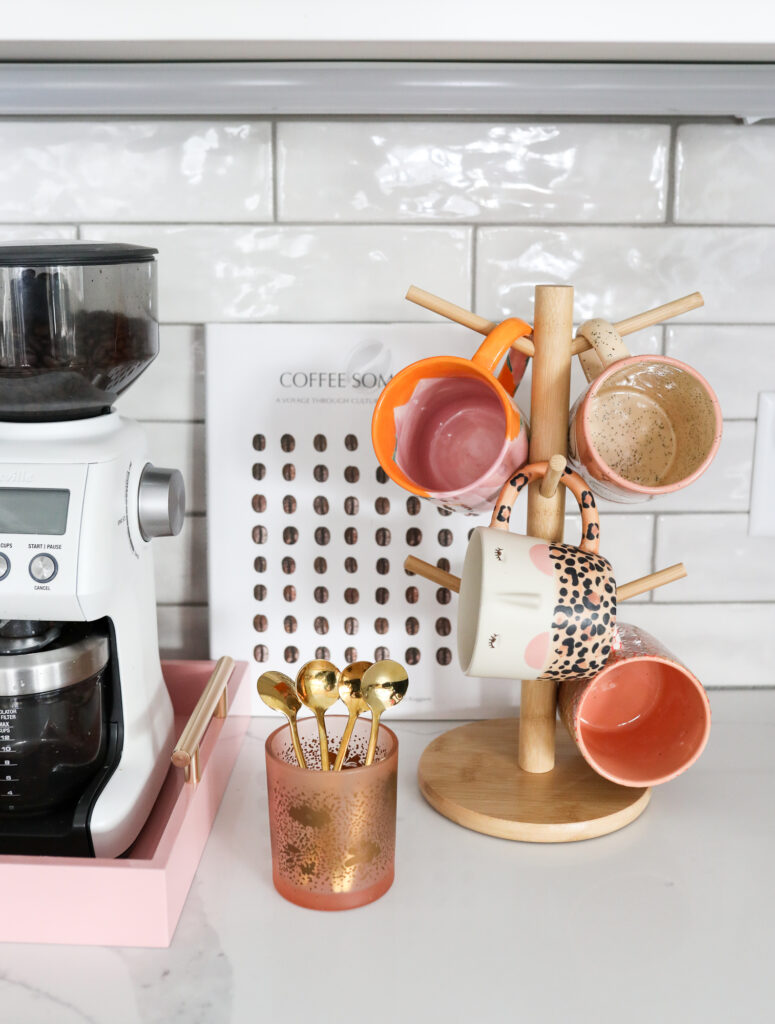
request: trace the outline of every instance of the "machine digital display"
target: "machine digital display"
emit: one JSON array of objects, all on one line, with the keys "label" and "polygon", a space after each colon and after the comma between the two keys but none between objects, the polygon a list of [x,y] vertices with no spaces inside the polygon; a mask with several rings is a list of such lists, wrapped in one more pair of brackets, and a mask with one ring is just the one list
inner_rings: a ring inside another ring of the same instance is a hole
[{"label": "machine digital display", "polygon": [[65,534],[70,495],[70,491],[65,489],[15,488],[0,487],[0,533],[61,536]]}]

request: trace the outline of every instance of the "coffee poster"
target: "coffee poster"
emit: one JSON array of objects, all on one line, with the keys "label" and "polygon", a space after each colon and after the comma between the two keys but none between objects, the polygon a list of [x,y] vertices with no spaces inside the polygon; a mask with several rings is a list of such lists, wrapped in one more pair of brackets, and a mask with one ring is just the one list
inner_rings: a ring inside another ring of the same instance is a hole
[{"label": "coffee poster", "polygon": [[[272,668],[294,676],[303,663],[317,656],[342,667],[348,662],[388,657],[407,665],[410,691],[394,713],[403,717],[444,718],[488,717],[518,702],[518,686],[508,681],[467,678],[459,668],[456,650],[457,594],[403,570],[403,561],[409,553],[459,575],[471,528],[489,523],[489,515],[452,514],[399,488],[380,468],[371,445],[371,417],[384,383],[408,363],[442,353],[470,358],[482,339],[468,329],[448,324],[209,325],[206,332],[207,399],[208,554],[211,656],[227,654],[250,663],[252,676]],[[524,508],[515,512],[514,530],[524,530]],[[253,692],[253,713],[270,713]]]}]

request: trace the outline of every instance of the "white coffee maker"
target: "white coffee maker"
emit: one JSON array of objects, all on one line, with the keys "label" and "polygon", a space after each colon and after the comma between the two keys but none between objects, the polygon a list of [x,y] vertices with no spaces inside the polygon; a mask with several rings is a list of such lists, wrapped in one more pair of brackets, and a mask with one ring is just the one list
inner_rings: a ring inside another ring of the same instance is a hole
[{"label": "white coffee maker", "polygon": [[0,245],[0,853],[117,857],[131,846],[147,818],[167,772],[173,741],[173,713],[159,661],[151,539],[181,531],[185,499],[181,473],[149,464],[143,429],[111,408],[115,400],[149,365],[158,351],[155,249],[132,245],[79,242]]}]

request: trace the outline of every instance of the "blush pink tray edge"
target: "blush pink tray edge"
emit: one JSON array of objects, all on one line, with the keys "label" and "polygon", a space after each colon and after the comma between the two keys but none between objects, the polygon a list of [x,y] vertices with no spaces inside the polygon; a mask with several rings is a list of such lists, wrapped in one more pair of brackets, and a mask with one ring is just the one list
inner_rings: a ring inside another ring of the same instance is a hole
[{"label": "blush pink tray edge", "polygon": [[[168,947],[171,940],[250,721],[249,687],[243,685],[249,668],[246,662],[237,662],[228,684],[228,716],[224,719],[212,718],[200,747],[201,780],[196,787],[185,783],[182,770],[170,767],[163,788],[145,827],[127,855],[119,859],[0,856],[0,886],[4,894],[4,908],[0,920],[0,941],[89,945]],[[210,661],[166,661],[161,664],[175,713],[176,735],[181,733],[216,664]]]}]

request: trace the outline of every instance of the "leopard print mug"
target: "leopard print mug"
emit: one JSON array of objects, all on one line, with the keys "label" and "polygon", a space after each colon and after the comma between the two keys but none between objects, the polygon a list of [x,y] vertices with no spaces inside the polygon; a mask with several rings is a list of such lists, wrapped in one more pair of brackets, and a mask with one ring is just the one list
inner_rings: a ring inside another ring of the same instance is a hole
[{"label": "leopard print mug", "polygon": [[497,500],[489,527],[477,527],[471,535],[462,573],[458,611],[458,656],[465,675],[517,679],[549,678],[557,681],[592,676],[604,666],[611,651],[616,617],[616,587],[610,563],[599,554],[599,519],[593,494],[581,477],[567,467],[560,481],[575,495],[582,516],[582,538],[578,547],[509,533],[509,522],[513,504],[529,482],[544,477],[548,463],[542,462],[525,466],[506,482]]}]

